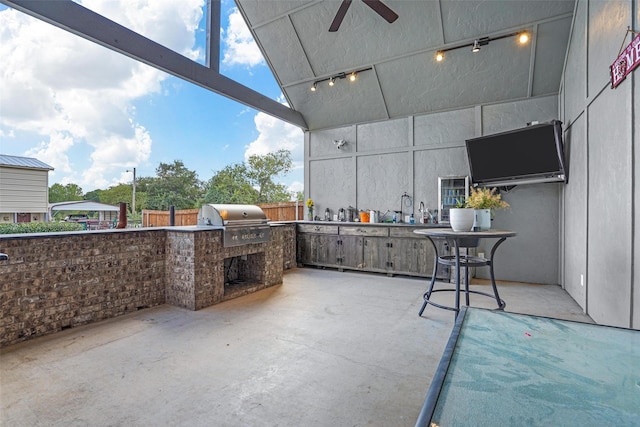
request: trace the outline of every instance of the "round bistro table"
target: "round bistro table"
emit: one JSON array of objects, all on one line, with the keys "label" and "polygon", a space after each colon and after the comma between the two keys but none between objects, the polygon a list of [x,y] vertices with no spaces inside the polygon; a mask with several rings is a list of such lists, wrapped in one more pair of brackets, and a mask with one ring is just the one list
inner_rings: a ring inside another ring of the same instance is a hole
[{"label": "round bistro table", "polygon": [[[514,231],[496,230],[457,232],[451,229],[433,228],[413,230],[417,234],[424,235],[431,243],[435,252],[434,270],[428,290],[423,296],[424,301],[418,315],[422,316],[427,304],[443,309],[454,311],[457,316],[460,310],[460,280],[461,268],[464,267],[465,279],[465,302],[469,307],[469,294],[472,293],[494,298],[498,306],[498,310],[503,310],[506,305],[505,301],[500,298],[495,281],[494,268],[494,259],[497,248],[508,238],[516,235]],[[473,267],[482,267],[487,265],[490,270],[490,277],[493,290],[493,295],[483,292],[469,289],[469,275],[468,268]],[[437,273],[438,265],[444,265],[454,267],[456,276],[455,289],[434,289]],[[499,239],[492,245],[489,259],[481,257],[469,255],[468,248],[478,247],[479,239]],[[431,301],[431,295],[435,292],[455,291],[455,307],[447,306]],[[446,239],[454,248],[454,255],[440,255],[433,239]],[[466,249],[461,255],[461,249]]]}]

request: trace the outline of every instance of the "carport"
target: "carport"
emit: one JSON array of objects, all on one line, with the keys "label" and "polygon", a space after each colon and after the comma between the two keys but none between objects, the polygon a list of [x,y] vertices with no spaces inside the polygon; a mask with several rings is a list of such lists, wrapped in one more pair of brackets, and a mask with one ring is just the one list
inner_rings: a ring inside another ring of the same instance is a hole
[{"label": "carport", "polygon": [[49,204],[49,218],[54,219],[53,212],[98,212],[98,218],[80,222],[86,222],[88,228],[109,228],[109,223],[113,223],[113,221],[117,221],[119,213],[119,207],[90,200],[84,200],[82,201],[72,201],[60,202]]}]

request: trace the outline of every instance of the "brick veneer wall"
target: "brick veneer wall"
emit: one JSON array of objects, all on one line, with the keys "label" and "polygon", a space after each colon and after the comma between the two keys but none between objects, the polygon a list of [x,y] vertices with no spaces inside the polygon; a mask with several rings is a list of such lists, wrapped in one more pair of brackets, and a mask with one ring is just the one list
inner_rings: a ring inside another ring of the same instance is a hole
[{"label": "brick veneer wall", "polygon": [[[77,326],[113,317],[166,303],[196,310],[238,295],[224,296],[224,291],[217,279],[222,273],[222,259],[238,249],[221,247],[221,229],[126,229],[118,230],[0,236],[0,251],[10,256],[9,261],[0,261],[0,347]],[[265,284],[259,288],[282,283],[283,269],[295,267],[295,246],[292,253],[290,239],[295,244],[295,224],[282,224],[271,228],[271,242],[251,245],[251,250],[265,252]]]}]

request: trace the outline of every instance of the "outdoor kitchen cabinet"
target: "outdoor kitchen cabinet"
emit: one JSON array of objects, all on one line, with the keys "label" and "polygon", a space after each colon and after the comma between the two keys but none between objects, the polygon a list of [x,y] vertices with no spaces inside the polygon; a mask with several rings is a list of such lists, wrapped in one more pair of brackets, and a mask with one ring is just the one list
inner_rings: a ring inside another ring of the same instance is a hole
[{"label": "outdoor kitchen cabinet", "polygon": [[338,251],[339,247],[338,226],[332,226],[303,224],[298,225],[297,242],[297,256],[299,264],[303,264],[334,267],[338,266]]},{"label": "outdoor kitchen cabinet", "polygon": [[[347,269],[363,271],[385,273],[389,275],[398,274],[425,277],[430,277],[433,271],[434,253],[431,245],[428,240],[414,233],[415,227],[374,225],[356,225],[352,223],[339,225],[311,224],[298,224],[298,264],[303,265],[311,265],[336,268],[340,270]],[[448,280],[448,271],[440,267],[438,279]]]},{"label": "outdoor kitchen cabinet", "polygon": [[[392,264],[391,267],[394,272],[398,274],[416,275],[418,276],[429,277],[433,274],[434,258],[434,253],[433,248],[429,241],[421,236],[413,233],[413,229],[407,228],[390,228],[389,249],[389,259]],[[440,278],[444,278],[444,276],[439,274]]]}]

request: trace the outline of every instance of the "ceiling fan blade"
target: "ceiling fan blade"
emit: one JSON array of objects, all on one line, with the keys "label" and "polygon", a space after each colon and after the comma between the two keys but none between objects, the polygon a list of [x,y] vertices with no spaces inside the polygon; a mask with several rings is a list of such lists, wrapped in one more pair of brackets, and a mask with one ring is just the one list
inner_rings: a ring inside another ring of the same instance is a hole
[{"label": "ceiling fan blade", "polygon": [[352,1],[353,0],[343,0],[338,11],[335,16],[333,21],[329,29],[329,32],[336,32],[339,28],[341,24]]},{"label": "ceiling fan blade", "polygon": [[389,23],[393,23],[398,17],[396,13],[384,4],[379,0],[362,0],[365,4],[375,11]]}]

